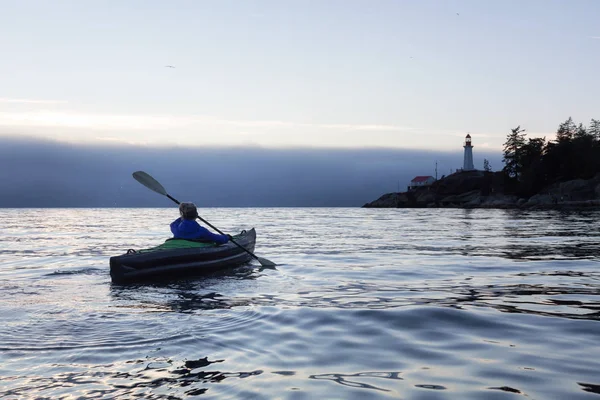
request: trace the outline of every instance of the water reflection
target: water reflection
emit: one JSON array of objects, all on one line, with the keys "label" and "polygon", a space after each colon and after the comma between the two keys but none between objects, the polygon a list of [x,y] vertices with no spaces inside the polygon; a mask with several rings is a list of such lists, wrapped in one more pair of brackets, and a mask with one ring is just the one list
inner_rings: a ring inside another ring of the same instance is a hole
[{"label": "water reflection", "polygon": [[[471,243],[466,245],[455,245],[449,244],[444,246],[436,245],[425,245],[418,243],[412,245],[414,250],[424,255],[437,256],[448,256],[459,255],[467,257],[473,256],[482,257],[497,257],[512,260],[537,261],[540,260],[565,260],[582,259],[597,260],[600,253],[600,243],[596,241],[582,239],[578,237],[576,241],[565,242],[563,239],[557,238],[551,241],[547,238],[536,243],[525,243],[526,242],[512,243],[508,242],[503,244],[497,243],[493,245]],[[473,235],[467,234],[461,234],[460,241],[468,241],[473,240]],[[535,242],[535,238],[529,240]]]},{"label": "water reflection", "polygon": [[[201,359],[185,361],[183,365],[175,366],[174,368],[172,361],[167,361],[167,366],[153,362],[147,364],[145,368],[137,372],[119,374],[119,378],[134,382],[133,383],[115,384],[112,386],[117,389],[132,389],[148,387],[154,388],[165,385],[172,387],[186,387],[198,383],[217,383],[229,378],[245,378],[262,374],[263,370],[258,370],[246,372],[227,372],[216,370],[205,371],[201,369],[211,365],[211,364],[224,362],[225,360],[217,360],[209,361],[207,356]],[[197,394],[206,392],[207,388],[194,388],[193,392]],[[185,394],[192,395],[189,389]]]},{"label": "water reflection", "polygon": [[520,394],[521,394],[521,391],[517,389],[511,387],[505,386],[501,386],[503,387],[491,387],[487,389],[495,390],[499,390],[513,393]]},{"label": "water reflection", "polygon": [[473,209],[463,209],[462,212],[461,224],[460,231],[460,235],[459,239],[462,241],[470,241],[473,237],[472,229],[473,227]]},{"label": "water reflection", "polygon": [[[79,372],[60,372],[51,377],[42,377],[23,379],[22,386],[0,393],[1,397],[14,398],[25,398],[37,393],[42,398],[58,398],[63,388],[72,388],[73,393],[79,393],[85,398],[132,398],[155,399],[181,399],[206,393],[209,389],[207,384],[218,383],[231,378],[237,378],[242,379],[263,374],[262,370],[232,372],[209,369],[215,364],[226,360],[208,360],[208,357],[182,362],[175,362],[169,359],[141,359],[127,361],[118,365],[110,365],[94,366],[92,370],[86,370]],[[26,377],[13,377],[13,379],[20,380]],[[91,389],[102,385],[104,389]],[[70,369],[77,369],[79,366],[71,366]],[[59,369],[67,366],[55,365]],[[54,392],[58,396],[51,396]]]},{"label": "water reflection", "polygon": [[582,388],[584,391],[597,394],[600,394],[600,386],[599,384],[595,384],[583,383],[578,382],[578,383]]},{"label": "water reflection", "polygon": [[[254,293],[250,295],[223,293],[214,289],[228,286],[228,279],[243,279],[254,280],[258,276],[251,273],[224,275],[213,279],[147,285],[111,286],[110,292],[116,307],[169,311],[180,313],[193,313],[201,311],[253,306],[284,306],[318,308],[369,309],[388,309],[407,306],[426,305],[459,308],[466,305],[492,308],[502,312],[529,314],[574,319],[600,320],[600,303],[597,286],[593,281],[600,281],[600,272],[568,271],[557,271],[521,272],[500,278],[497,282],[491,277],[487,278],[485,284],[477,284],[472,277],[465,277],[462,281],[378,283],[374,284],[349,282],[325,285],[292,293],[266,294]],[[515,280],[533,280],[533,283],[511,283]],[[535,283],[541,279],[545,283]]]},{"label": "water reflection", "polygon": [[414,386],[417,387],[426,389],[439,390],[446,390],[446,387],[440,385],[426,384],[418,384]]},{"label": "water reflection", "polygon": [[358,388],[378,390],[380,391],[389,392],[389,390],[382,388],[373,385],[358,381],[359,379],[370,378],[385,379],[404,380],[400,376],[401,372],[360,372],[362,373],[348,374],[328,374],[310,375],[309,379],[329,380],[342,385]]},{"label": "water reflection", "polygon": [[503,257],[514,260],[544,260],[567,259],[597,259],[600,249],[597,244],[586,244],[582,243],[572,244],[562,244],[556,243],[543,246],[542,245],[536,246],[521,244],[509,245],[501,250]]},{"label": "water reflection", "polygon": [[250,305],[250,300],[242,298],[230,298],[212,290],[216,280],[222,280],[216,283],[224,284],[229,280],[255,280],[259,275],[251,267],[237,270],[223,271],[210,277],[200,277],[194,280],[183,280],[161,283],[156,282],[144,284],[118,285],[110,285],[110,296],[116,303],[116,307],[136,308],[154,310],[172,311],[182,313],[193,313],[199,310],[230,309],[234,307]]}]

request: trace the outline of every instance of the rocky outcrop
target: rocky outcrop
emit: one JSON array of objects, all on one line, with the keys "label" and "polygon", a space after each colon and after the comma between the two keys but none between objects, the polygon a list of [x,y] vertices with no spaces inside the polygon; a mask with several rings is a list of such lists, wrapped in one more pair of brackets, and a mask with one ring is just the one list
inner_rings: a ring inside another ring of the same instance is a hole
[{"label": "rocky outcrop", "polygon": [[428,207],[483,208],[513,208],[536,209],[559,208],[600,208],[600,174],[589,180],[579,179],[556,183],[546,188],[539,193],[528,198],[521,198],[515,195],[505,193],[504,178],[501,172],[466,171],[457,173],[444,177],[428,187],[419,188],[408,192],[392,193],[385,194],[378,199],[362,206],[366,208],[421,208]]}]

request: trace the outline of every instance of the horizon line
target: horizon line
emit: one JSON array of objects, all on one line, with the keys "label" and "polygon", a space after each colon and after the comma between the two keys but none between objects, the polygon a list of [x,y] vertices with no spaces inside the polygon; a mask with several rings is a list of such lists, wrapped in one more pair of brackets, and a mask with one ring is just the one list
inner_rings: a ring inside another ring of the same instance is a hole
[{"label": "horizon line", "polygon": [[[456,149],[440,149],[369,145],[367,146],[344,146],[336,147],[332,146],[282,145],[264,146],[266,145],[245,143],[221,145],[212,144],[208,145],[196,144],[185,145],[179,144],[138,142],[134,141],[117,141],[107,140],[103,138],[99,140],[73,140],[62,138],[43,137],[39,135],[31,134],[24,135],[10,134],[7,135],[0,133],[0,143],[4,139],[11,141],[24,143],[31,142],[36,142],[42,144],[73,145],[88,148],[105,148],[126,149],[131,148],[153,150],[203,150],[243,149],[283,151],[304,151],[308,150],[317,151],[353,151],[357,150],[376,151],[413,151],[437,153],[445,153],[462,152],[462,142],[458,144]],[[475,145],[474,148],[479,147],[479,152],[490,153],[503,150],[502,147],[498,147]]]}]

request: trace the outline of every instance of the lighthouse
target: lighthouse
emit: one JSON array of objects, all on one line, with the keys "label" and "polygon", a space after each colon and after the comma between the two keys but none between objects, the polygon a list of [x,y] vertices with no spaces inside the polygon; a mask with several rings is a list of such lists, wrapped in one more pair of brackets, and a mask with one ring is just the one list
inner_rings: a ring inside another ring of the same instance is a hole
[{"label": "lighthouse", "polygon": [[473,147],[471,142],[471,138],[470,134],[467,134],[465,139],[464,148],[464,161],[463,170],[468,171],[474,170],[473,157],[472,151]]}]

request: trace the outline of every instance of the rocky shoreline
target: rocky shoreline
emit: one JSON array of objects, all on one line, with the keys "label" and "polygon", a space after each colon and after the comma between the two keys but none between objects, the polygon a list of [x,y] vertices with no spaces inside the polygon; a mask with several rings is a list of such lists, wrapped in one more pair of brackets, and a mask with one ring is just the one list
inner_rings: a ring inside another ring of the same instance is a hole
[{"label": "rocky shoreline", "polygon": [[600,209],[600,173],[591,179],[577,179],[553,184],[533,196],[525,197],[506,193],[503,172],[463,171],[444,177],[430,185],[405,192],[387,193],[376,200],[365,204],[362,208],[486,208],[509,209]]}]

